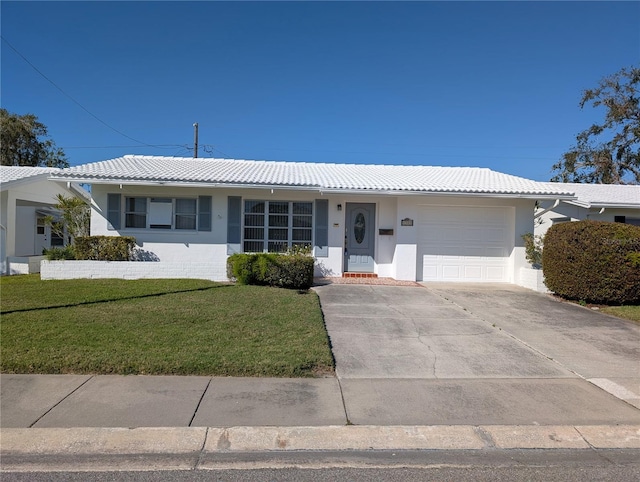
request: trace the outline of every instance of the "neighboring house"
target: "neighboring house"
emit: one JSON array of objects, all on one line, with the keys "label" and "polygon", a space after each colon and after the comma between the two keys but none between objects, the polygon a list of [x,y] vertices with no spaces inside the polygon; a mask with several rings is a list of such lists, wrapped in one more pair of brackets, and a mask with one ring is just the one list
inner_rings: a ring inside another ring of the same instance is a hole
[{"label": "neighboring house", "polygon": [[61,170],[56,168],[28,167],[0,166],[0,273],[11,274],[34,272],[39,271],[39,261],[44,249],[64,245],[65,240],[54,233],[44,220],[47,215],[57,215],[53,206],[57,203],[56,195],[61,194],[68,196],[82,196],[89,201],[89,194],[76,183],[55,184],[47,180],[49,176]]},{"label": "neighboring house", "polygon": [[575,193],[576,199],[561,199],[554,201],[539,202],[539,207],[535,215],[536,219],[535,235],[544,235],[551,225],[560,223],[587,219],[640,225],[640,185],[585,184],[569,183],[550,183],[552,187],[563,188]]},{"label": "neighboring house", "polygon": [[381,276],[401,280],[499,282],[520,283],[520,269],[528,267],[521,235],[533,231],[533,212],[536,201],[573,198],[572,191],[563,185],[554,186],[480,168],[325,164],[220,159],[125,156],[120,158],[69,168],[51,175],[58,182],[74,181],[91,184],[92,206],[91,231],[92,235],[135,236],[144,258],[207,268],[211,280],[226,280],[226,258],[233,253],[282,251],[293,245],[309,245],[316,260],[316,274],[326,276]]}]

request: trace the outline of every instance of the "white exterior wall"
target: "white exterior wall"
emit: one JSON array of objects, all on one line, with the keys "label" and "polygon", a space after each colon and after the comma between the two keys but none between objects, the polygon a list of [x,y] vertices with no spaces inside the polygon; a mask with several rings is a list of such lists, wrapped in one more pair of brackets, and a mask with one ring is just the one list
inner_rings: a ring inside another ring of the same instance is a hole
[{"label": "white exterior wall", "polygon": [[533,231],[533,216],[534,204],[533,200],[520,199],[459,196],[443,196],[423,197],[412,196],[404,198],[399,198],[398,226],[403,218],[410,218],[415,222],[413,227],[399,227],[399,237],[396,249],[399,256],[414,259],[413,278],[412,277],[407,263],[398,264],[397,279],[419,279],[422,275],[422,260],[418,259],[417,246],[420,242],[418,230],[419,211],[422,206],[439,207],[445,210],[449,207],[461,207],[468,206],[476,208],[484,206],[491,207],[505,207],[509,209],[511,219],[510,224],[513,230],[508,263],[508,282],[518,283],[520,268],[529,266],[525,256],[524,243],[521,236],[526,233]]},{"label": "white exterior wall", "polygon": [[[343,272],[346,206],[347,203],[371,203],[376,205],[375,216],[375,232],[374,253],[375,263],[374,272],[380,277],[394,277],[395,269],[395,261],[394,256],[397,233],[396,219],[397,201],[395,197],[387,196],[357,195],[338,195],[333,194],[322,196],[329,200],[329,258],[317,258],[317,264],[329,268],[328,270],[321,270],[328,276],[341,276]],[[393,229],[394,235],[379,235],[379,229]],[[340,203],[342,210],[338,211],[337,207]]]},{"label": "white exterior wall", "polygon": [[4,191],[0,193],[0,274],[5,274],[7,271],[7,245],[7,215],[8,207],[7,209],[8,192]]},{"label": "white exterior wall", "polygon": [[2,191],[0,201],[0,223],[5,229],[0,228],[1,232],[0,237],[0,258],[1,262],[0,273],[6,273],[8,267],[7,258],[12,257],[37,256],[42,254],[36,247],[36,208],[51,207],[57,203],[56,195],[61,194],[71,197],[72,193],[61,185],[45,179],[33,180],[27,178],[22,181],[13,183]]},{"label": "white exterior wall", "polygon": [[519,284],[520,274],[521,270],[531,268],[530,264],[526,258],[525,245],[522,236],[528,233],[534,232],[534,223],[533,216],[535,208],[535,202],[532,200],[515,200],[514,239],[514,249],[511,257],[513,262],[513,283]]},{"label": "white exterior wall", "polygon": [[[416,281],[417,273],[418,215],[418,210],[417,205],[418,201],[426,202],[426,200],[431,198],[411,196],[398,197],[397,203],[396,224],[397,237],[394,254],[395,280]],[[406,218],[413,220],[413,226],[402,226],[401,221]]]},{"label": "white exterior wall", "polygon": [[[395,254],[396,232],[396,199],[392,197],[349,195],[326,195],[316,191],[304,191],[257,189],[196,188],[148,186],[93,185],[92,190],[92,205],[91,234],[113,236],[119,235],[135,237],[139,247],[148,256],[161,262],[172,261],[214,263],[223,258],[226,266],[227,248],[227,216],[228,196],[241,196],[244,200],[302,201],[328,200],[328,234],[329,256],[316,258],[316,276],[342,276],[343,265],[346,204],[352,202],[376,204],[375,272],[381,277],[394,277],[397,258]],[[212,232],[172,230],[132,229],[109,230],[106,218],[107,198],[108,193],[118,193],[124,196],[169,197],[183,197],[212,196]],[[379,228],[394,229],[394,235],[379,235]],[[222,278],[215,279],[226,279],[226,267]],[[342,210],[338,211],[338,204],[342,205]]]},{"label": "white exterior wall", "polygon": [[[441,207],[445,209],[449,206],[491,206],[508,207],[512,216],[513,240],[509,256],[509,281],[517,283],[520,278],[519,269],[528,265],[524,256],[524,245],[520,235],[533,230],[533,221],[532,217],[534,202],[529,200],[500,199],[477,196],[448,196],[325,194],[311,190],[245,189],[151,186],[94,185],[92,189],[93,203],[91,227],[93,235],[122,235],[135,237],[139,246],[155,263],[133,263],[138,264],[156,264],[156,275],[163,263],[180,263],[191,266],[202,264],[215,271],[207,274],[206,279],[226,280],[226,260],[229,250],[227,244],[227,218],[228,196],[240,196],[243,200],[312,201],[319,199],[328,199],[328,257],[316,257],[316,276],[341,276],[343,272],[346,204],[351,203],[372,203],[376,204],[375,249],[375,273],[382,277],[414,281],[419,278],[417,254],[419,209],[421,205]],[[159,197],[183,197],[212,196],[212,232],[139,229],[121,229],[117,231],[107,229],[106,210],[108,193],[118,193],[124,196]],[[404,218],[413,219],[413,226],[401,226]],[[380,235],[379,229],[394,230],[392,235]]]},{"label": "white exterior wall", "polygon": [[16,243],[15,250],[15,256],[26,256],[39,254],[43,253],[37,253],[36,248],[36,208],[32,206],[16,206],[16,217],[19,221],[15,227],[15,239]]},{"label": "white exterior wall", "polygon": [[[539,218],[543,223],[536,223],[535,230],[535,235],[544,235],[553,224],[553,219],[566,218],[570,218],[571,221],[589,220],[614,222],[616,216],[624,216],[627,218],[640,219],[640,209],[605,208],[601,214],[601,208],[595,208],[589,209],[571,204],[562,202],[557,207],[552,210],[545,213]],[[541,208],[545,208],[545,204],[542,204]]]},{"label": "white exterior wall", "polygon": [[529,268],[520,268],[519,273],[519,278],[517,284],[523,287],[536,291],[544,293],[548,293],[550,292],[544,283],[544,276],[543,271],[539,269]]}]

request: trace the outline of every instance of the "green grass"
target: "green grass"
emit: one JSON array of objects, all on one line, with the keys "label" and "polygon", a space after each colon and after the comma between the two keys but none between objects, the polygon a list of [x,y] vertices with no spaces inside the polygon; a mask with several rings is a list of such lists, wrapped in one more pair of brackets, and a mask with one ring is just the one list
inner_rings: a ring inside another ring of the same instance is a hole
[{"label": "green grass", "polygon": [[640,304],[635,306],[615,306],[605,307],[599,308],[601,312],[622,318],[640,323]]},{"label": "green grass", "polygon": [[321,375],[333,372],[333,361],[317,295],[313,293],[265,287],[225,285],[201,280],[75,280],[41,281],[38,275],[7,277],[0,278],[0,298],[1,302],[0,337],[1,348],[0,369],[3,373],[151,374],[301,377]]}]

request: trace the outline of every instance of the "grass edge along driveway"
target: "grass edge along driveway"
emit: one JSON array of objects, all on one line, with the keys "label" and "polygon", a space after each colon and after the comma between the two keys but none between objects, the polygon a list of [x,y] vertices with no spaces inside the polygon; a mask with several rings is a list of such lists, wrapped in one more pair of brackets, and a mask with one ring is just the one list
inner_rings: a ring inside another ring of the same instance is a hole
[{"label": "grass edge along driveway", "polygon": [[38,274],[0,278],[0,341],[1,345],[0,372],[5,373],[143,374],[229,376],[309,377],[333,374],[333,360],[317,294],[313,291],[303,292],[265,287],[221,284],[203,280],[69,280],[41,281]]}]

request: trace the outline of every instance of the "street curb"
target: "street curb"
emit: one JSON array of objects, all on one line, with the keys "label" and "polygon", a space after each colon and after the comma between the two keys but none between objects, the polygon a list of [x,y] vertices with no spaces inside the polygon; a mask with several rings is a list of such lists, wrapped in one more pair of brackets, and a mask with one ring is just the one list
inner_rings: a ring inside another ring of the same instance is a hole
[{"label": "street curb", "polygon": [[254,452],[402,450],[471,450],[502,449],[640,449],[640,425],[600,426],[335,426],[313,427],[240,427],[218,428],[194,427],[146,428],[6,428],[0,430],[0,452],[2,456],[37,455],[41,456],[62,455],[113,455],[204,454]]}]

